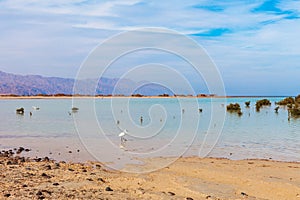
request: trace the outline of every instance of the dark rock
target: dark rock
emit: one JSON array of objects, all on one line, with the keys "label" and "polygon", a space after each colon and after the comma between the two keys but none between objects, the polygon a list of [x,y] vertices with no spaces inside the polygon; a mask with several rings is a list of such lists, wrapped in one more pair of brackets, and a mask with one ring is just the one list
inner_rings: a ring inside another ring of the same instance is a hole
[{"label": "dark rock", "polygon": [[174,196],[176,194],[173,192],[169,192],[167,193],[171,196]]},{"label": "dark rock", "polygon": [[48,162],[51,160],[47,157],[44,157],[43,161]]},{"label": "dark rock", "polygon": [[82,172],[87,172],[87,170],[85,169],[83,169]]},{"label": "dark rock", "polygon": [[23,185],[21,186],[23,187],[29,187],[25,184]]},{"label": "dark rock", "polygon": [[212,197],[209,195],[205,197],[207,198],[205,199],[208,199]]},{"label": "dark rock", "polygon": [[102,168],[101,167],[101,165],[97,164],[94,166],[98,169]]},{"label": "dark rock", "polygon": [[68,170],[73,172],[75,170],[70,168]]},{"label": "dark rock", "polygon": [[48,193],[46,194],[52,195],[52,192],[51,192],[47,190],[42,190],[43,193]]},{"label": "dark rock", "polygon": [[189,197],[187,197],[186,200],[193,200],[193,198]]},{"label": "dark rock", "polygon": [[241,192],[241,195],[246,196],[248,196],[245,192]]},{"label": "dark rock", "polygon": [[88,178],[85,180],[92,181],[94,180],[92,178]]},{"label": "dark rock", "polygon": [[43,174],[40,176],[47,178],[52,178],[50,176],[45,173],[41,173]]},{"label": "dark rock", "polygon": [[105,180],[101,179],[103,178],[98,178],[97,180],[102,182],[105,183]]},{"label": "dark rock", "polygon": [[45,168],[45,170],[51,170],[51,166],[50,165],[46,165]]},{"label": "dark rock", "polygon": [[68,151],[68,153],[72,153],[72,151]]},{"label": "dark rock", "polygon": [[39,196],[42,195],[44,194],[40,191],[39,191],[35,194]]},{"label": "dark rock", "polygon": [[23,151],[27,152],[32,151],[30,149],[26,149]]},{"label": "dark rock", "polygon": [[107,187],[106,186],[105,191],[112,191],[114,190],[109,187]]},{"label": "dark rock", "polygon": [[3,195],[5,196],[3,197],[10,197],[12,195],[8,193]]},{"label": "dark rock", "polygon": [[58,186],[60,184],[58,183],[53,183],[54,186]]}]

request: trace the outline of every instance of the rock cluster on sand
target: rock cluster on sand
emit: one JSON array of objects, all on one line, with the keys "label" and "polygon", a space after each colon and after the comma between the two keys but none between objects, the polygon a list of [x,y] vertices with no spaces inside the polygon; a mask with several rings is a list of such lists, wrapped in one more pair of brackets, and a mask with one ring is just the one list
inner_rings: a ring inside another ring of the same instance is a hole
[{"label": "rock cluster on sand", "polygon": [[[199,199],[274,199],[299,199],[300,195],[300,176],[299,171],[300,167],[300,163],[289,163],[259,160],[251,160],[233,161],[225,159],[202,158],[181,158],[171,165],[157,171],[145,174],[131,174],[117,171],[107,170],[100,162],[75,163],[57,162],[48,158],[49,157],[32,159],[21,157],[15,153],[19,149],[2,151],[0,155],[0,199],[89,199],[169,199],[180,200],[184,199],[188,200]],[[153,164],[162,162],[165,158],[153,158],[146,161]],[[262,188],[268,188],[266,191]]]}]

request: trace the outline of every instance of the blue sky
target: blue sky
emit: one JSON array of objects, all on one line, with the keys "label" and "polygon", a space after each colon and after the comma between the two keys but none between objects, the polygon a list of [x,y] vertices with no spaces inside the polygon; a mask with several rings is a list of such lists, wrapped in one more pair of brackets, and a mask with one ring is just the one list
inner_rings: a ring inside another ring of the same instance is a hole
[{"label": "blue sky", "polygon": [[[212,1],[208,0],[166,1],[121,0],[117,1],[79,0],[26,0],[0,0],[0,70],[20,74],[39,74],[47,76],[74,77],[82,62],[91,50],[101,42],[115,34],[140,27],[163,27],[173,29],[191,37],[205,48],[218,67],[224,80],[226,90],[229,95],[295,95],[300,93],[300,83],[299,79],[300,71],[300,0],[282,0],[264,1],[252,0]],[[191,77],[195,85],[198,82]]]}]

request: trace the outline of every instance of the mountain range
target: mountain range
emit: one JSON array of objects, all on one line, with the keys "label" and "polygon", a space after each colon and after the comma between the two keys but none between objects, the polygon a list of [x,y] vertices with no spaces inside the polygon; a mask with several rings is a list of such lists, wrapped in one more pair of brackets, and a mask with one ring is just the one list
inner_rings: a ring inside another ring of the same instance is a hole
[{"label": "mountain range", "polygon": [[[32,95],[47,95],[60,94],[69,95],[73,94],[75,79],[68,78],[52,77],[46,77],[38,75],[18,75],[1,71],[0,72],[0,94],[5,95],[21,95],[25,96]],[[80,90],[77,91],[76,94],[85,95],[108,95],[112,94],[117,95],[130,95],[134,94],[149,95],[153,95],[166,94],[173,95],[173,93],[168,89],[162,86],[155,84],[145,82],[141,84],[141,82],[137,83],[129,79],[105,78],[101,77],[99,81],[97,80],[82,80],[77,82],[80,86]],[[96,82],[96,88],[94,87]]]}]

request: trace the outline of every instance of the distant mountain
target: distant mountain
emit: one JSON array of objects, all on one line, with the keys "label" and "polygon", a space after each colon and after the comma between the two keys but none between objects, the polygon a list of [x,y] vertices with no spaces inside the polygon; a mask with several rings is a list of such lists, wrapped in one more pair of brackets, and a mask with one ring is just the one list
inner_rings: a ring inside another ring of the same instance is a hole
[{"label": "distant mountain", "polygon": [[[44,95],[59,94],[64,94],[68,95],[73,94],[73,89],[75,81],[76,80],[68,78],[50,77],[45,77],[38,75],[17,75],[0,71],[0,94],[28,95],[36,95],[40,94]],[[83,80],[78,82],[80,87],[80,88],[76,93],[84,95],[89,94],[100,94],[104,95],[115,94],[129,95],[133,94],[152,95],[167,94],[172,95],[172,92],[166,88],[156,84],[146,83],[141,84],[128,79],[119,79],[101,78],[98,83],[96,80]],[[97,85],[96,90],[94,82]],[[140,87],[138,86],[143,85]]]}]

